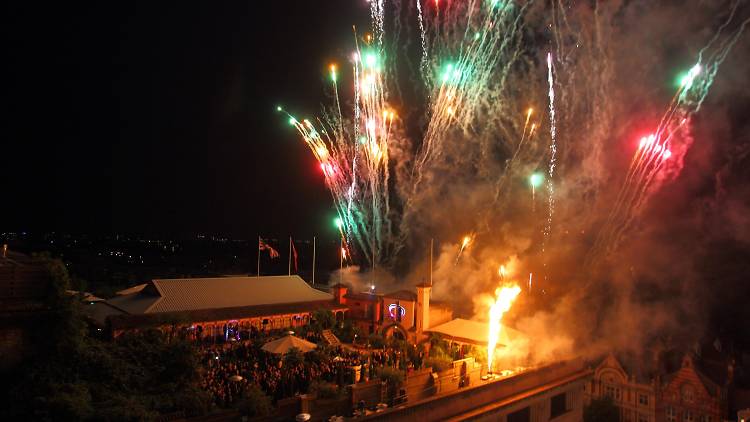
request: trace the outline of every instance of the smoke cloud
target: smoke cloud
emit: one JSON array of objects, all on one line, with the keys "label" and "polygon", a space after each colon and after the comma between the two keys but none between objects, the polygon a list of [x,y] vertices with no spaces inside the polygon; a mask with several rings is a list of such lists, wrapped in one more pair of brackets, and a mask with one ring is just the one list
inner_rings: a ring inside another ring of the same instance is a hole
[{"label": "smoke cloud", "polygon": [[[661,344],[689,346],[708,331],[716,332],[714,313],[718,304],[733,307],[737,301],[718,289],[749,292],[736,273],[748,270],[745,255],[750,249],[750,189],[746,184],[750,171],[750,126],[742,118],[750,108],[750,90],[745,80],[750,70],[748,37],[740,37],[718,72],[710,94],[671,142],[673,158],[646,191],[643,204],[633,209],[603,252],[595,252],[640,139],[654,129],[678,87],[674,81],[681,69],[688,69],[728,17],[734,3],[727,1],[644,1],[578,2],[571,9],[549,10],[546,2],[533,5],[525,14],[524,45],[505,85],[480,108],[479,124],[450,133],[438,153],[422,171],[418,190],[413,190],[414,176],[402,166],[394,174],[396,192],[409,192],[401,222],[404,241],[401,263],[372,275],[352,266],[342,277],[358,290],[367,290],[374,278],[379,291],[408,288],[429,277],[429,242],[435,238],[434,298],[451,302],[458,316],[487,320],[486,298],[503,282],[516,281],[523,291],[504,320],[527,336],[505,352],[527,355],[538,363],[576,355],[594,355],[613,349],[643,355]],[[550,236],[543,233],[549,210],[547,185],[531,190],[527,177],[536,170],[547,174],[550,142],[545,57],[547,50],[555,53],[558,164],[553,181],[555,205]],[[535,107],[532,122],[538,124],[536,134],[519,147],[526,108]],[[390,159],[399,166],[414,160],[414,153],[401,145]],[[735,30],[750,14],[750,7],[743,3],[726,30]],[[475,240],[459,255],[462,237],[473,232]],[[547,29],[551,14],[564,19],[556,31]],[[505,280],[497,274],[500,264],[508,270]]]}]

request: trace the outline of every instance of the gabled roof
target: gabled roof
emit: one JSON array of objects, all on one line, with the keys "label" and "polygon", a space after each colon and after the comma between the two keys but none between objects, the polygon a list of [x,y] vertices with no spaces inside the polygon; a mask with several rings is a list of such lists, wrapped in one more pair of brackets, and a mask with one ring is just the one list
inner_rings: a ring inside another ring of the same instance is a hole
[{"label": "gabled roof", "polygon": [[347,299],[352,300],[358,301],[356,300],[363,301],[377,301],[379,298],[379,296],[375,294],[367,292],[360,292],[358,293],[348,293],[343,296]]},{"label": "gabled roof", "polygon": [[158,279],[147,283],[144,287],[136,286],[132,293],[119,295],[107,301],[108,304],[129,314],[145,314],[175,312],[281,304],[324,301],[333,301],[332,295],[311,287],[297,275],[289,276],[239,277],[173,279]]},{"label": "gabled roof", "polygon": [[720,389],[720,385],[713,381],[700,370],[696,365],[696,360],[687,352],[682,359],[682,365],[680,369],[664,377],[664,385],[669,385],[675,382],[681,382],[679,376],[681,372],[692,372],[698,379],[709,395],[716,397],[718,394]]},{"label": "gabled roof", "polygon": [[617,381],[626,383],[629,379],[629,375],[620,362],[613,353],[609,353],[601,362],[595,369],[595,377],[600,377],[605,374],[605,378],[609,378],[609,374],[613,371],[618,374],[619,377],[623,379]]},{"label": "gabled roof", "polygon": [[417,297],[416,293],[411,291],[405,290],[401,290],[383,295],[384,297],[394,299],[403,300],[416,301]]},{"label": "gabled roof", "polygon": [[429,304],[431,308],[432,307],[435,307],[448,309],[452,309],[452,306],[448,303],[444,301],[430,300]]},{"label": "gabled roof", "polygon": [[124,295],[128,295],[133,293],[137,293],[143,290],[147,285],[147,283],[143,283],[123,290],[117,291],[116,294],[121,296]]}]

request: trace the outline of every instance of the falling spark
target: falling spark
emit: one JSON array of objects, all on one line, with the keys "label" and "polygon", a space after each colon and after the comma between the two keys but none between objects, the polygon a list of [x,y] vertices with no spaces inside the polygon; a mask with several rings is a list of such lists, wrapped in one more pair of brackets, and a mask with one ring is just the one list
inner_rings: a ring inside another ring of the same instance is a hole
[{"label": "falling spark", "polygon": [[422,57],[420,63],[420,68],[424,76],[426,74],[428,66],[428,61],[427,44],[421,4],[421,0],[416,0],[416,4],[418,15],[418,20],[420,32],[422,53]]},{"label": "falling spark", "polygon": [[472,243],[474,234],[470,234],[463,237],[461,246],[454,265],[458,264],[459,261],[462,254],[467,247]]},{"label": "falling spark", "polygon": [[532,286],[532,273],[529,273],[528,287],[528,291],[531,292]]},{"label": "falling spark", "polygon": [[553,63],[551,51],[547,56],[549,92],[548,90],[549,102],[550,126],[550,134],[551,138],[550,149],[550,157],[547,183],[548,195],[548,214],[547,221],[544,232],[544,238],[542,248],[544,254],[546,244],[549,242],[552,226],[552,219],[554,212],[555,203],[553,178],[556,165],[556,154],[557,150],[556,139],[556,120],[554,103],[555,99],[553,72]]}]

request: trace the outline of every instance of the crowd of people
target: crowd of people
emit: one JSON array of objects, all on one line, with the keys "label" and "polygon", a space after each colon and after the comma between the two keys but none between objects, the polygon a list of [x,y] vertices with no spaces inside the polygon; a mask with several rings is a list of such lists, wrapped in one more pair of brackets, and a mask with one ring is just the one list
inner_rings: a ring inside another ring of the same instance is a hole
[{"label": "crowd of people", "polygon": [[[274,354],[262,350],[262,344],[275,338],[264,333],[257,333],[253,339],[205,345],[201,349],[204,368],[201,386],[212,395],[216,405],[220,407],[229,407],[242,398],[244,390],[250,385],[257,385],[274,401],[299,394],[311,393],[318,382],[332,384],[340,388],[353,383],[375,378],[379,368],[387,366],[407,371],[421,367],[423,360],[423,353],[399,348],[386,348],[375,350],[366,349],[356,350],[339,346],[335,347],[327,347],[319,343],[319,347],[312,352],[294,356]],[[314,335],[310,335],[310,340],[315,340]],[[276,336],[285,335],[280,331]]]}]

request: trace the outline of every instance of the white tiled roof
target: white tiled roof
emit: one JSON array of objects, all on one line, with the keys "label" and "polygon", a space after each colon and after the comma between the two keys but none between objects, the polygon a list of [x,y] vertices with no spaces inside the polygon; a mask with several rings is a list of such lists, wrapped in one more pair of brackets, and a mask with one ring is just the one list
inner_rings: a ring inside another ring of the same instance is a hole
[{"label": "white tiled roof", "polygon": [[147,286],[132,294],[117,296],[107,302],[131,314],[190,311],[196,310],[307,302],[320,301],[333,301],[333,295],[312,288],[298,276],[236,277],[173,279],[155,279]]}]

